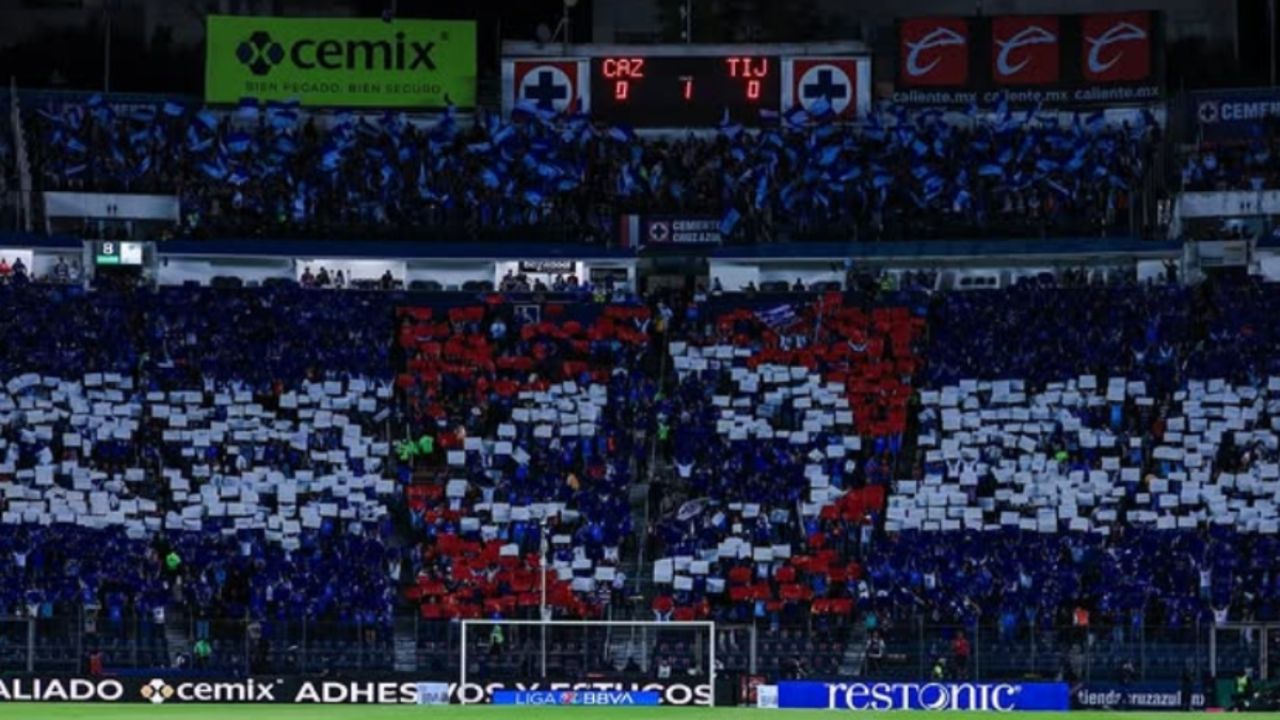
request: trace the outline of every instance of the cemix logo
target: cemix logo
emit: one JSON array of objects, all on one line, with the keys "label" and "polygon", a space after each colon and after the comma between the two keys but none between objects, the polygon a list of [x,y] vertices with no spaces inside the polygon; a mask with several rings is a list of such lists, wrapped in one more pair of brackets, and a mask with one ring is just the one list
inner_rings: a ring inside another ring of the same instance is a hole
[{"label": "cemix logo", "polygon": [[174,688],[161,679],[152,679],[149,683],[143,686],[140,691],[143,698],[148,700],[153,704],[162,704],[173,696],[177,692]]},{"label": "cemix logo", "polygon": [[141,696],[153,704],[162,704],[170,700],[184,702],[205,702],[270,703],[276,701],[275,690],[284,682],[280,679],[266,683],[250,679],[238,682],[183,682],[172,685],[161,679],[153,679],[140,689]]},{"label": "cemix logo", "polygon": [[280,63],[285,57],[285,51],[281,44],[273,40],[267,31],[257,31],[237,46],[236,57],[243,64],[247,66],[254,75],[262,76],[267,74],[271,68]]},{"label": "cemix logo", "polygon": [[404,32],[397,32],[393,40],[318,40],[306,38],[295,41],[288,49],[265,31],[256,31],[238,45],[235,51],[236,58],[256,76],[266,76],[276,66],[288,59],[297,68],[308,71],[317,68],[332,70],[436,70],[436,65],[432,56],[436,43],[407,40]]}]

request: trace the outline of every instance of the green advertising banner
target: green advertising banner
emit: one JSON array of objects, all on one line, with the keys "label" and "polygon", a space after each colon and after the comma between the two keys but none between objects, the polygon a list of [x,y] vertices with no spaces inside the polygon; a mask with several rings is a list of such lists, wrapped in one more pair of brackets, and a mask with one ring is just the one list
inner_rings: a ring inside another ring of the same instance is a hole
[{"label": "green advertising banner", "polygon": [[236,103],[245,97],[261,100],[298,99],[303,105],[420,108],[441,108],[450,103],[462,109],[475,106],[476,66],[475,22],[468,21],[341,19],[208,16],[205,101],[209,103]]}]

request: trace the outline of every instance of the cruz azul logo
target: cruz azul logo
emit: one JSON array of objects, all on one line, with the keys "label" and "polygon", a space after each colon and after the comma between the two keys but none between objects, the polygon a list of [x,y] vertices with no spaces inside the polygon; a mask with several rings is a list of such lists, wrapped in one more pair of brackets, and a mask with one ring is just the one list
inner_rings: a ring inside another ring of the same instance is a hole
[{"label": "cruz azul logo", "polygon": [[968,53],[969,31],[967,21],[961,18],[917,18],[900,21],[900,75],[903,83],[909,85],[952,86],[962,85],[968,82]]},{"label": "cruz azul logo", "polygon": [[408,38],[404,32],[396,32],[392,40],[318,40],[307,38],[297,39],[287,48],[265,31],[256,31],[236,46],[235,57],[256,76],[266,76],[276,66],[288,59],[294,67],[303,70],[319,68],[330,70],[436,70],[436,64],[432,56],[435,46],[434,41],[421,42]]},{"label": "cruz azul logo", "polygon": [[995,18],[992,22],[993,79],[999,84],[1039,84],[1057,82],[1059,78],[1059,37],[1058,18],[1052,16],[1036,17],[1006,16]]},{"label": "cruz azul logo", "polygon": [[1145,80],[1151,75],[1151,14],[1146,12],[1087,15],[1082,20],[1082,69],[1085,79],[1096,82],[1119,82]]}]

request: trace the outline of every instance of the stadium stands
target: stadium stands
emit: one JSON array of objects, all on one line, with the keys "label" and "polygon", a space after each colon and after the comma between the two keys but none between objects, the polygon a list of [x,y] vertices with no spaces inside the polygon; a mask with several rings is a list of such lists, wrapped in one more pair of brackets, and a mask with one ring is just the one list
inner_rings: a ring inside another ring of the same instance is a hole
[{"label": "stadium stands", "polygon": [[852,551],[862,539],[858,524],[875,525],[907,423],[907,407],[924,321],[903,308],[845,308],[840,293],[828,293],[807,308],[786,304],[755,310],[741,309],[718,316],[705,346],[674,342],[670,348],[679,383],[677,394],[662,409],[675,429],[665,452],[674,462],[681,488],[691,499],[654,530],[667,556],[655,564],[654,581],[670,585],[675,597],[660,596],[654,601],[657,614],[687,620],[709,615],[742,623],[767,614],[778,625],[780,613],[799,619],[810,609],[817,616],[849,617],[854,609],[852,588],[862,576]]},{"label": "stadium stands", "polygon": [[1259,137],[1250,138],[1248,142],[1206,148],[1188,154],[1183,163],[1182,172],[1182,185],[1184,190],[1197,191],[1262,190],[1280,187],[1280,168],[1277,164],[1275,140],[1271,121],[1267,121],[1265,128],[1260,127],[1258,131]]},{"label": "stadium stands", "polygon": [[418,583],[408,591],[410,600],[420,601],[424,619],[534,615],[539,605],[544,532],[548,537],[552,577],[547,589],[548,603],[566,617],[597,617],[624,583],[619,549],[632,533],[628,493],[637,459],[634,436],[626,430],[643,421],[643,411],[656,386],[641,372],[648,351],[650,315],[648,307],[547,305],[544,318],[521,317],[510,304],[495,303],[436,310],[429,307],[402,308],[399,340],[407,365],[397,381],[413,418],[426,426],[419,447],[426,443],[440,450],[426,457],[436,481],[415,484],[408,489],[414,531],[428,539],[411,559]]},{"label": "stadium stands", "polygon": [[[291,662],[298,620],[374,630],[369,640],[336,630],[308,642],[309,663],[387,662],[390,621],[410,607],[423,625],[417,649],[431,667],[451,668],[450,618],[536,617],[546,532],[549,604],[557,617],[713,618],[726,627],[757,625],[766,672],[789,673],[790,653],[809,656],[809,671],[833,674],[867,666],[862,644],[883,637],[888,650],[873,672],[908,677],[950,647],[956,628],[979,627],[989,673],[1062,670],[1084,653],[1094,674],[1117,674],[1141,641],[1155,671],[1177,673],[1197,623],[1275,618],[1277,537],[1274,347],[1279,293],[1265,283],[1225,278],[1190,289],[1171,285],[1065,287],[1037,278],[1000,290],[717,295],[696,306],[527,301],[523,296],[256,288],[98,289],[10,282],[0,287],[3,387],[0,397],[0,518],[0,614],[56,619],[92,606],[111,663],[167,661],[166,618],[182,617],[215,643],[214,663],[235,664],[244,651],[244,623],[224,631],[222,617],[248,617],[275,664]],[[584,639],[561,638],[559,669],[576,667]],[[743,637],[721,655],[726,667],[745,667],[748,657]],[[652,515],[646,528],[634,490],[651,478]],[[688,663],[686,641],[667,640],[677,672]],[[514,673],[529,654],[524,646],[493,666]],[[131,622],[150,617],[145,646]],[[45,656],[56,663],[66,647],[52,643]]]},{"label": "stadium stands", "polygon": [[702,214],[722,218],[722,229],[735,241],[751,242],[786,235],[820,240],[1123,234],[1134,189],[1147,175],[1159,128],[1146,112],[1135,126],[1106,124],[1101,113],[1070,118],[1036,110],[1014,114],[1003,102],[981,117],[974,107],[962,122],[944,119],[940,112],[885,108],[859,131],[791,115],[759,133],[724,123],[714,137],[642,140],[625,128],[592,127],[585,118],[554,118],[518,107],[509,121],[481,111],[473,127],[462,129],[451,113],[429,126],[389,112],[374,120],[341,112],[329,118],[300,117],[295,105],[248,106],[224,116],[170,102],[118,110],[97,95],[81,103],[54,103],[28,114],[35,143],[34,172],[42,188],[179,192],[182,202],[183,234],[198,236],[386,235],[421,238],[489,235],[605,242],[617,212]]},{"label": "stadium stands", "polygon": [[[705,338],[670,343],[676,392],[661,401],[647,331],[648,308],[548,306],[549,318],[522,323],[510,304],[400,308],[394,334],[390,299],[358,292],[167,290],[129,294],[34,286],[3,290],[11,315],[6,337],[6,520],[35,527],[6,537],[9,552],[39,553],[49,526],[87,515],[112,542],[111,562],[130,562],[139,580],[130,601],[144,608],[163,577],[152,538],[161,535],[207,578],[221,574],[208,552],[251,534],[263,536],[236,554],[267,561],[254,572],[266,588],[280,582],[276,548],[299,550],[299,537],[336,535],[336,522],[360,523],[374,543],[391,483],[381,461],[389,440],[371,419],[390,400],[390,338],[396,337],[403,360],[398,404],[437,449],[405,475],[413,529],[427,540],[409,561],[423,617],[513,615],[533,604],[541,516],[552,520],[553,602],[567,615],[593,616],[608,602],[631,518],[627,490],[645,455],[627,427],[653,427],[687,502],[655,529],[663,556],[654,574],[676,592],[654,603],[661,615],[734,619],[859,615],[868,596],[887,615],[914,611],[913,588],[948,588],[932,600],[949,619],[1009,601],[998,578],[972,589],[947,575],[929,578],[925,557],[982,559],[981,545],[928,549],[932,530],[1047,531],[1008,560],[1039,589],[1033,557],[1103,551],[1109,533],[1150,539],[1227,516],[1200,555],[1226,546],[1265,558],[1268,538],[1231,540],[1275,525],[1266,490],[1265,409],[1228,414],[1225,408],[1270,404],[1268,386],[1180,380],[1179,372],[1223,370],[1224,359],[1268,373],[1268,292],[1251,285],[1217,292],[1215,303],[1259,308],[1250,333],[1209,324],[1208,333],[1242,338],[1232,348],[1189,351],[1193,300],[1175,288],[1065,289],[1026,286],[996,293],[951,293],[937,302],[928,363],[916,358],[925,320],[904,309],[843,307],[837,294],[803,305],[740,309],[720,315]],[[263,617],[367,611],[389,617],[386,597],[329,598],[321,586],[292,590],[308,601],[223,596]],[[906,401],[920,374],[933,379],[919,397],[920,476],[890,484],[907,426]],[[1197,615],[1209,607],[1187,577],[1170,575],[1162,616]],[[86,573],[81,584],[7,594],[6,606],[70,602],[96,589]],[[322,541],[300,563],[379,550]],[[1036,592],[1048,613],[1078,600],[1079,575],[1058,593]],[[208,590],[193,577],[183,599],[209,603]],[[1140,563],[1160,546],[1141,540],[1125,563]],[[225,540],[187,541],[187,533],[225,528]],[[875,543],[859,526],[869,520],[895,538]],[[1214,602],[1231,599],[1233,574],[1222,573]],[[1029,435],[1008,434],[1004,421],[1043,426]],[[318,366],[373,380],[326,380]],[[67,319],[30,334],[40,313]],[[319,328],[304,338],[266,328]],[[119,592],[103,601],[109,612],[127,598]],[[1068,368],[1090,368],[1101,375],[1064,375]],[[1138,594],[1151,580],[1130,571]],[[817,341],[792,327],[821,327]],[[38,562],[61,568],[70,553]]]},{"label": "stadium stands", "polygon": [[957,15],[940,4],[662,3],[661,13],[622,12],[623,3],[475,4],[428,20],[413,3],[328,3],[273,19],[268,3],[87,2],[92,14],[31,0],[0,44],[11,81],[0,92],[0,706],[41,684],[50,696],[75,683],[104,703],[254,702],[312,687],[329,703],[494,703],[499,687],[556,691],[518,704],[601,704],[580,683],[659,687],[663,704],[788,703],[811,690],[816,704],[879,704],[887,681],[892,703],[940,709],[1054,701],[1082,707],[1241,703],[1254,681],[1280,709],[1280,97],[1259,3],[1155,3],[1155,9],[1037,3],[1036,15],[1003,15],[1023,2]]},{"label": "stadium stands", "polygon": [[395,599],[385,542],[391,536],[387,502],[399,493],[386,460],[389,447],[380,413],[389,413],[392,390],[386,359],[392,317],[378,297],[349,292],[341,300],[284,289],[245,292],[187,289],[88,292],[72,286],[2,286],[5,388],[0,394],[0,491],[3,495],[3,556],[0,613],[58,619],[90,606],[102,615],[101,639],[142,617],[150,632],[154,611],[168,607],[205,620],[199,633],[208,635],[208,618],[247,617],[266,622],[309,618],[375,625],[389,621]]}]

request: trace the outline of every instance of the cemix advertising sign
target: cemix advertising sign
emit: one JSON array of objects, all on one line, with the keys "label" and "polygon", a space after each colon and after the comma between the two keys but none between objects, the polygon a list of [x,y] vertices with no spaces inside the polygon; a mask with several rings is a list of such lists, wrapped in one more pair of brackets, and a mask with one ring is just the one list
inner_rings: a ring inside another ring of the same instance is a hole
[{"label": "cemix advertising sign", "polygon": [[212,16],[208,18],[205,100],[210,103],[238,103],[243,97],[264,100],[299,99],[304,106],[442,108],[450,103],[462,109],[475,106],[476,66],[475,22],[469,21],[337,19]]},{"label": "cemix advertising sign", "polygon": [[783,682],[778,687],[777,707],[864,711],[914,710],[951,711],[1056,711],[1070,709],[1069,687],[1063,683],[887,683],[861,682],[839,683],[806,682]]},{"label": "cemix advertising sign", "polygon": [[53,703],[66,702],[149,703],[153,705],[196,704],[396,704],[416,705],[447,704],[451,687],[446,683],[379,680],[309,680],[298,678],[252,678],[235,680],[168,678],[124,678],[116,679],[42,678],[0,678],[0,704],[10,702]]},{"label": "cemix advertising sign", "polygon": [[7,702],[58,703],[62,702],[145,703],[156,705],[199,704],[382,704],[386,705],[495,704],[539,705],[546,704],[588,705],[688,705],[711,706],[713,697],[710,684],[687,684],[663,681],[623,682],[550,682],[465,684],[417,681],[377,676],[365,678],[318,680],[288,676],[240,679],[171,677],[100,679],[32,677],[0,678],[0,706]]}]

